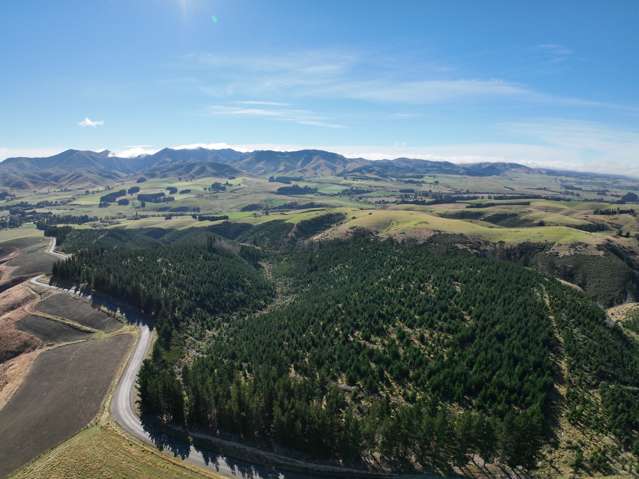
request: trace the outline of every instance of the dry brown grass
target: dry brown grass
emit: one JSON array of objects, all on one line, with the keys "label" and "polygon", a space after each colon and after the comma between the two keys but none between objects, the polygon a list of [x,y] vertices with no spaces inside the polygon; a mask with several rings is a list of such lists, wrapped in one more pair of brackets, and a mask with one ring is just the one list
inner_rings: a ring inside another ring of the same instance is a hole
[{"label": "dry brown grass", "polygon": [[0,325],[0,365],[9,360],[20,355],[34,350],[41,346],[41,341],[30,334],[26,332],[15,329],[13,324],[7,325]]},{"label": "dry brown grass", "polygon": [[0,295],[0,317],[1,317],[9,312],[19,308],[34,300],[36,297],[24,284],[20,284],[4,291]]},{"label": "dry brown grass", "polygon": [[623,322],[627,318],[628,314],[635,311],[639,309],[639,303],[625,303],[608,309],[607,312],[609,318],[616,322]]},{"label": "dry brown grass", "polygon": [[143,444],[128,438],[111,426],[104,425],[87,428],[63,444],[41,456],[38,460],[30,464],[11,477],[15,479],[82,479],[86,478],[99,479],[145,479],[149,478],[160,479],[212,479],[221,477],[213,473],[170,458]]},{"label": "dry brown grass", "polygon": [[13,395],[23,382],[36,358],[40,352],[40,349],[26,353],[24,353],[10,360],[0,364],[0,411]]},{"label": "dry brown grass", "polygon": [[19,285],[3,292],[0,296],[0,363],[3,367],[0,370],[0,393],[3,393],[4,385],[8,382],[8,378],[4,377],[4,373],[8,366],[4,363],[19,355],[32,351],[41,346],[41,341],[27,333],[16,329],[16,322],[25,316],[26,311],[25,309],[29,303],[35,300],[35,296],[23,285]]}]

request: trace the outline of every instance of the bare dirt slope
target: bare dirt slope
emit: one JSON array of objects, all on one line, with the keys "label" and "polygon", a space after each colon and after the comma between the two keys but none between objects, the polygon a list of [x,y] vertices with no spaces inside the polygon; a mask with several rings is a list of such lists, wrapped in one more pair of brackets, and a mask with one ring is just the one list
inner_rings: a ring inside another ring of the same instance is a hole
[{"label": "bare dirt slope", "polygon": [[22,278],[27,278],[36,274],[43,273],[50,273],[53,265],[59,258],[49,253],[47,249],[50,242],[48,239],[41,237],[27,237],[3,242],[0,247],[0,286]]},{"label": "bare dirt slope", "polygon": [[118,334],[99,340],[84,341],[56,348],[40,354],[22,385],[0,412],[0,478],[5,476],[39,455],[74,435],[95,417],[106,394],[114,376],[133,340],[129,334]]},{"label": "bare dirt slope", "polygon": [[25,284],[21,284],[0,293],[0,409],[10,395],[7,391],[14,391],[20,379],[18,372],[25,372],[31,363],[23,359],[19,366],[14,363],[22,354],[34,360],[35,355],[29,353],[41,347],[42,343],[37,337],[16,328],[16,323],[26,315],[26,309],[29,304],[37,300],[37,295],[31,292]]},{"label": "bare dirt slope", "polygon": [[17,329],[36,337],[45,344],[51,344],[69,342],[87,338],[89,333],[80,330],[63,323],[39,316],[33,315],[29,315],[19,320],[16,324]]}]

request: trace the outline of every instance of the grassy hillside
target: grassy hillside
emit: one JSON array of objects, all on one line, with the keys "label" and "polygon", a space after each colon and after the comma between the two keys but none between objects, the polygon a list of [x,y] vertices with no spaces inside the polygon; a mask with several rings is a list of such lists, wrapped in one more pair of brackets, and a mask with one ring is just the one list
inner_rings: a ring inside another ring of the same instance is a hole
[{"label": "grassy hillside", "polygon": [[502,227],[488,223],[443,217],[429,212],[408,210],[386,209],[384,210],[351,210],[347,212],[350,219],[325,236],[336,238],[348,236],[349,232],[354,229],[363,228],[384,236],[398,238],[404,237],[411,238],[418,238],[428,234],[439,233],[459,234],[494,242],[518,243],[527,242],[544,242],[566,244],[577,242],[596,243],[601,240],[597,235],[564,226],[536,226],[524,228]]},{"label": "grassy hillside", "polygon": [[65,443],[46,453],[35,461],[10,477],[14,479],[82,479],[89,477],[93,479],[145,479],[149,478],[162,479],[211,479],[221,477],[210,472],[173,460],[150,448],[126,437],[121,433],[107,426],[93,426],[84,430]]}]

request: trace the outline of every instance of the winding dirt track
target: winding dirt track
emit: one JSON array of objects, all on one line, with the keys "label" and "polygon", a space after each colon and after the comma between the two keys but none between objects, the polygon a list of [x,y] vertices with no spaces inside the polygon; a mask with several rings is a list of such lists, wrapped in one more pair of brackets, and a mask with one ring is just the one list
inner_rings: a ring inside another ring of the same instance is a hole
[{"label": "winding dirt track", "polygon": [[70,255],[55,251],[56,241],[56,240],[54,237],[50,238],[50,242],[48,247],[46,251],[47,253],[52,255],[61,259],[65,259],[69,257]]}]

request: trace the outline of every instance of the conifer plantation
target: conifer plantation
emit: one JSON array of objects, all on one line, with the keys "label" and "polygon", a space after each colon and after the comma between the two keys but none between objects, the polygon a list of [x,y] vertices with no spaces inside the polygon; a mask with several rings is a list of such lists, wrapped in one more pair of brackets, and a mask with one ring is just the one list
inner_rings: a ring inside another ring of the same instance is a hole
[{"label": "conifer plantation", "polygon": [[[138,377],[142,412],[165,422],[236,438],[266,448],[282,447],[315,460],[330,460],[350,465],[399,470],[431,470],[443,473],[466,466],[498,463],[513,470],[534,471],[545,449],[552,447],[558,427],[558,411],[567,407],[569,420],[577,428],[611,434],[622,449],[637,452],[639,419],[639,348],[618,328],[607,324],[604,311],[581,294],[555,280],[512,263],[478,257],[451,247],[383,241],[356,235],[352,239],[310,243],[270,242],[281,246],[263,249],[208,237],[205,241],[147,241],[77,249],[75,256],[54,267],[54,280],[61,283],[73,282],[130,302],[153,318],[159,335],[151,358],[145,362]],[[558,394],[560,384],[567,388],[567,395]]]}]

